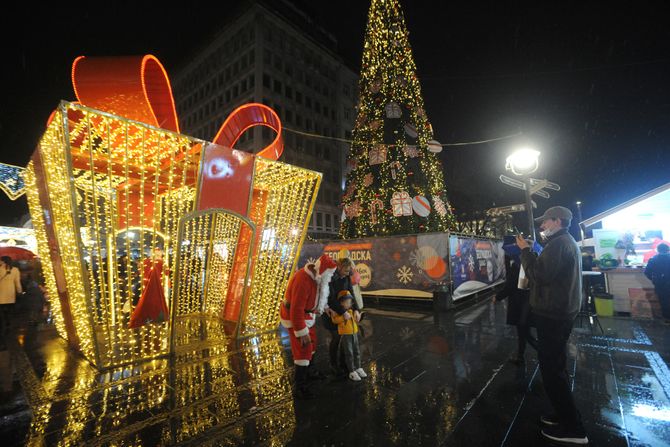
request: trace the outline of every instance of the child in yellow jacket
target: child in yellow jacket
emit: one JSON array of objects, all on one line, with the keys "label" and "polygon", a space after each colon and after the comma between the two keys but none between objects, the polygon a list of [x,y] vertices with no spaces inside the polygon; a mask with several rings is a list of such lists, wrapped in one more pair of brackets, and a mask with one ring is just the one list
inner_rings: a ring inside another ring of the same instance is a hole
[{"label": "child in yellow jacket", "polygon": [[359,381],[363,378],[367,377],[367,375],[361,366],[360,357],[360,352],[358,340],[358,326],[355,320],[352,308],[353,296],[346,290],[338,292],[338,300],[345,310],[345,314],[339,315],[333,311],[331,318],[334,324],[337,324],[340,337],[339,350],[343,351],[346,365],[349,372],[349,378],[354,381]]}]

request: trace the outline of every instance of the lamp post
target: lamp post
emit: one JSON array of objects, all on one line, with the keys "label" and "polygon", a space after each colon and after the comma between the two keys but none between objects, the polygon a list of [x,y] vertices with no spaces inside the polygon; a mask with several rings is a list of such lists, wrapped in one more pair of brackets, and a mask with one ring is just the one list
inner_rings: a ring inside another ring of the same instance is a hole
[{"label": "lamp post", "polygon": [[529,235],[533,239],[535,239],[535,229],[533,217],[533,212],[531,196],[531,192],[530,175],[538,169],[540,152],[532,149],[523,148],[516,151],[506,158],[506,170],[511,171],[514,175],[519,176],[525,185],[525,198],[527,214]]}]

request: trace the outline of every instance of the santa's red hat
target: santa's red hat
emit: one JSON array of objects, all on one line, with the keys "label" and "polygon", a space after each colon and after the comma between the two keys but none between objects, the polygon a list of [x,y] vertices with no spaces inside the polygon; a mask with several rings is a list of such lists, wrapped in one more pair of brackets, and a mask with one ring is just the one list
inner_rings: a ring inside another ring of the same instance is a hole
[{"label": "santa's red hat", "polygon": [[315,267],[317,271],[319,276],[323,275],[327,271],[336,269],[337,265],[335,261],[327,254],[323,254],[315,263]]},{"label": "santa's red hat", "polygon": [[326,254],[323,254],[316,262],[314,265],[317,275],[316,280],[318,284],[317,297],[317,305],[318,313],[323,312],[329,295],[329,283],[337,267],[336,262]]}]

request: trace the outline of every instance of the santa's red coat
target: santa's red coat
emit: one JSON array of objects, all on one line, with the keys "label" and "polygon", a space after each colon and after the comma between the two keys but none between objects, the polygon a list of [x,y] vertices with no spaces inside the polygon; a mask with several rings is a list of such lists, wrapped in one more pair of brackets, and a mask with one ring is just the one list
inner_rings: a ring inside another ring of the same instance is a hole
[{"label": "santa's red coat", "polygon": [[296,337],[301,337],[309,333],[309,328],[313,326],[315,322],[315,315],[314,311],[317,306],[317,289],[316,272],[312,264],[308,264],[302,269],[296,272],[289,281],[284,301],[281,306],[280,311],[281,324],[287,328],[292,328]]}]

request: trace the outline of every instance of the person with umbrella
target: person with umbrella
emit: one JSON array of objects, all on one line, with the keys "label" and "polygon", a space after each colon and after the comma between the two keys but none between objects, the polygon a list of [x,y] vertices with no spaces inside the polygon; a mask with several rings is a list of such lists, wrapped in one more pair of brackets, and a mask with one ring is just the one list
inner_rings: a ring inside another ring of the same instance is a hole
[{"label": "person with umbrella", "polygon": [[16,301],[16,297],[23,292],[20,279],[20,273],[18,269],[12,266],[12,259],[8,256],[2,256],[0,259],[0,349],[5,350],[11,322],[13,311]]}]

